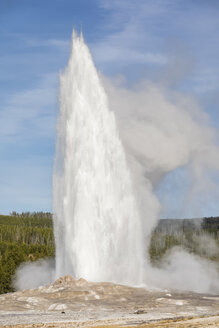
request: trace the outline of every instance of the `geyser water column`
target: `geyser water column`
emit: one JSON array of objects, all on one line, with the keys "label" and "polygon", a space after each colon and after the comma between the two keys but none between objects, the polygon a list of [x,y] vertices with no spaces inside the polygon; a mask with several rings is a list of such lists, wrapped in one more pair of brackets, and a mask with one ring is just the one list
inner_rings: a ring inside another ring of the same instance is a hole
[{"label": "geyser water column", "polygon": [[91,281],[110,281],[131,284],[140,284],[143,280],[144,266],[143,243],[141,222],[133,191],[131,179],[123,147],[118,133],[114,115],[109,109],[106,95],[94,65],[88,48],[84,42],[82,34],[79,38],[73,31],[71,55],[67,66],[60,78],[60,110],[57,129],[57,139],[55,163],[53,183],[54,187],[54,222],[56,249],[56,276],[70,274],[77,278],[82,277]]}]

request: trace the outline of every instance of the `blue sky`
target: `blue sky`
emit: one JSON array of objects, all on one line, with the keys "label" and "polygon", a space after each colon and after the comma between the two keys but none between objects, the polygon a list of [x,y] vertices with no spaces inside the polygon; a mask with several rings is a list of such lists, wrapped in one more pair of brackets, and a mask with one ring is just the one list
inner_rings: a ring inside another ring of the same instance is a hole
[{"label": "blue sky", "polygon": [[52,211],[52,175],[55,139],[55,125],[58,108],[58,74],[65,66],[68,60],[72,29],[82,30],[86,41],[91,49],[96,66],[106,76],[125,75],[128,84],[132,84],[144,78],[154,81],[165,81],[168,87],[195,96],[209,114],[211,124],[217,129],[219,122],[219,44],[218,40],[219,30],[219,1],[213,0],[86,0],[0,0],[0,124],[0,213],[8,213],[12,211]]}]

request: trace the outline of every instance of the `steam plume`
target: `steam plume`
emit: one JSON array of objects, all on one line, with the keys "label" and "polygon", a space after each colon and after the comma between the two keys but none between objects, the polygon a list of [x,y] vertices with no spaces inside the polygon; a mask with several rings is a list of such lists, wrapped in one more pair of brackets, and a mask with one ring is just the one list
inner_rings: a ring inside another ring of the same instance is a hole
[{"label": "steam plume", "polygon": [[[155,191],[169,174],[183,168],[189,177],[189,183],[183,194],[184,203],[179,208],[194,207],[194,201],[207,192],[218,191],[210,173],[218,171],[219,161],[219,151],[216,141],[216,132],[210,127],[207,114],[200,108],[194,100],[178,93],[167,90],[147,81],[133,88],[128,88],[102,77],[108,97],[106,95],[87,48],[82,37],[78,37],[74,33],[72,51],[68,65],[61,77],[61,108],[58,124],[58,137],[54,179],[54,205],[56,248],[56,275],[73,274],[78,278],[82,276],[90,280],[107,280],[132,284],[144,283],[146,285],[209,292],[219,290],[217,269],[215,265],[178,249],[172,250],[164,259],[160,268],[153,268],[149,262],[147,252],[151,233],[165,204],[160,202]],[[114,112],[118,123],[119,133],[115,123]],[[191,269],[194,275],[191,280]],[[143,237],[146,246],[143,246]],[[130,174],[127,161],[131,170]]]}]

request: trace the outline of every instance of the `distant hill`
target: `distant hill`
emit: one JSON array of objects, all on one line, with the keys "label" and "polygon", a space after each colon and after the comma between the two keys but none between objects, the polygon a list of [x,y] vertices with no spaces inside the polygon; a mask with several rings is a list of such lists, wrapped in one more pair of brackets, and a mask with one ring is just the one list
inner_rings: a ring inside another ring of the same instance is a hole
[{"label": "distant hill", "polygon": [[155,229],[157,232],[161,232],[170,233],[178,230],[183,231],[192,231],[196,230],[196,231],[200,230],[204,230],[209,232],[218,231],[219,229],[219,217],[203,217],[205,218],[184,219],[161,219]]}]

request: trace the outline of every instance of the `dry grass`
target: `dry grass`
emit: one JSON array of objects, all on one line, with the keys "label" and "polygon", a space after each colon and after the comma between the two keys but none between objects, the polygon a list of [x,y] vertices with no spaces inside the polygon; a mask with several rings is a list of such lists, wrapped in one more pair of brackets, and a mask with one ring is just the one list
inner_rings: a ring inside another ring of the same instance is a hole
[{"label": "dry grass", "polygon": [[209,327],[214,328],[219,327],[219,316],[211,316],[209,317],[182,318],[171,319],[151,322],[145,323],[130,323],[124,322],[124,324],[111,324],[104,321],[80,322],[60,322],[54,323],[24,324],[12,325],[0,326],[0,328],[87,328],[125,328],[123,327],[132,328],[137,328],[135,327],[144,328],[200,328]]}]

